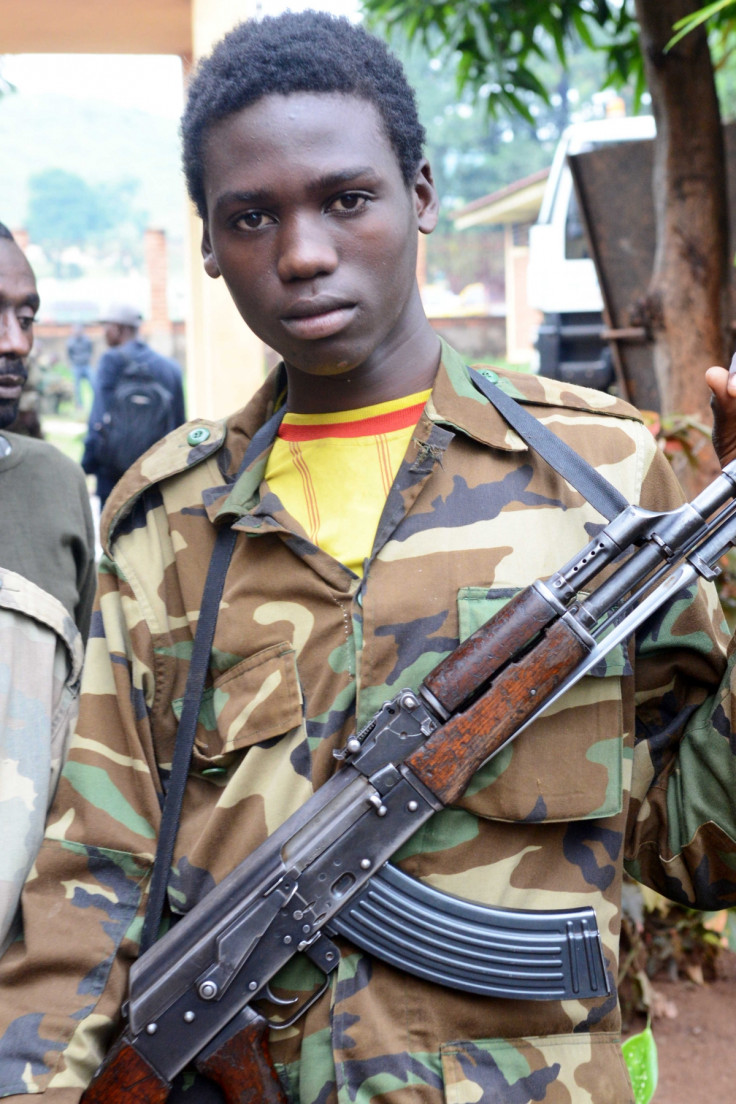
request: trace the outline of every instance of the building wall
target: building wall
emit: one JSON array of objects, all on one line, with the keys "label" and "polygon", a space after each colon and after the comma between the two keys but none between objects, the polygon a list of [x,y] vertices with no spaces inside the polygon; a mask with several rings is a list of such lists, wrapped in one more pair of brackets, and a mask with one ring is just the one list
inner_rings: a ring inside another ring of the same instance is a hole
[{"label": "building wall", "polygon": [[506,359],[506,323],[503,315],[494,316],[485,315],[481,316],[463,316],[439,318],[431,318],[430,323],[436,332],[468,359],[476,361],[490,361],[494,359]]}]

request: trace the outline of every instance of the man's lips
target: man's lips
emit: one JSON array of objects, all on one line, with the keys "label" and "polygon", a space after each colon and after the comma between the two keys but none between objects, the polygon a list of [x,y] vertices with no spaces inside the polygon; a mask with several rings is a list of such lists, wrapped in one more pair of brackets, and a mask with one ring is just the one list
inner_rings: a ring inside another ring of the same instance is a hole
[{"label": "man's lips", "polygon": [[26,378],[24,374],[20,373],[17,374],[13,373],[0,371],[0,401],[16,401],[20,396]]},{"label": "man's lips", "polygon": [[352,319],[357,309],[354,303],[324,297],[311,300],[303,300],[296,303],[283,314],[281,320],[284,327],[292,336],[308,340],[314,340],[335,335],[345,328]]}]

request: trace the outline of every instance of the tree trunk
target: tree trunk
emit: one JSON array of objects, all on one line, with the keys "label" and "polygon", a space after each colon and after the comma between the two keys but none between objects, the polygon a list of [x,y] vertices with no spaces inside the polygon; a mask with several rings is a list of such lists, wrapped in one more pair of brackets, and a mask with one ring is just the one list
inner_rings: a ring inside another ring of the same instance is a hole
[{"label": "tree trunk", "polygon": [[727,364],[730,353],[728,212],[723,134],[707,37],[702,27],[691,33],[666,54],[663,49],[673,34],[673,23],[703,6],[702,0],[635,0],[642,52],[657,128],[653,179],[656,245],[654,269],[646,301],[646,314],[654,339],[654,366],[664,414],[675,413],[694,415],[710,425],[709,392],[702,377],[706,368],[713,364]]}]

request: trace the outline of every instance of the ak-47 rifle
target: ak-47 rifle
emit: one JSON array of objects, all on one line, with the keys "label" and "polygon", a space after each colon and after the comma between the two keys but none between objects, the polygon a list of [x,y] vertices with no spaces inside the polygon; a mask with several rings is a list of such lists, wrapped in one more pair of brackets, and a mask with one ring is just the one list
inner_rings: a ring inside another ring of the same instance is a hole
[{"label": "ak-47 rifle", "polygon": [[[219,1084],[229,1104],[286,1100],[266,1047],[267,1028],[289,1026],[325,991],[340,954],[330,935],[341,932],[361,947],[411,973],[469,991],[530,999],[587,998],[607,993],[608,982],[593,908],[540,912],[493,909],[439,893],[402,874],[386,861],[435,811],[460,799],[476,771],[661,606],[700,577],[715,577],[720,559],[736,542],[736,460],[694,500],[673,511],[656,513],[629,506],[552,578],[531,584],[436,667],[416,691],[404,689],[347,743],[340,771],[132,966],[124,1030],[83,1095],[83,1104],[156,1104],[166,1099],[173,1077],[190,1065]],[[274,998],[269,986],[277,972],[296,953],[305,953],[325,974],[324,986],[289,1018],[270,1025],[252,1004],[260,997]],[[579,594],[600,571],[620,558],[624,561],[588,597]]]}]

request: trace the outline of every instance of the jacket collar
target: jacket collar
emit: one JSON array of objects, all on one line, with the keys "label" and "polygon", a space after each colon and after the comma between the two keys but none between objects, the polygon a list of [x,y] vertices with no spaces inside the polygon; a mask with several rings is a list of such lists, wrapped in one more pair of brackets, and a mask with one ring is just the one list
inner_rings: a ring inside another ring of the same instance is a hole
[{"label": "jacket collar", "polygon": [[[521,437],[506,423],[489,401],[472,383],[467,363],[451,346],[442,340],[442,354],[441,363],[427,407],[428,417],[434,422],[451,428],[489,447],[514,452],[527,451],[528,447]],[[519,390],[496,370],[480,365],[477,370],[515,399],[524,399]]]},{"label": "jacket collar", "polygon": [[[466,361],[442,339],[441,361],[426,411],[431,422],[464,434],[486,446],[512,452],[528,451],[527,445],[472,383]],[[263,479],[271,446],[276,431],[250,461],[231,487],[214,488],[207,494],[205,504],[210,520],[218,522],[239,518],[256,507],[260,497],[260,486]],[[252,439],[271,411],[284,399],[283,378],[280,365],[269,377],[248,405],[232,419],[229,427]],[[513,383],[496,371],[480,366],[479,370],[515,398],[523,400],[524,396]]]}]

